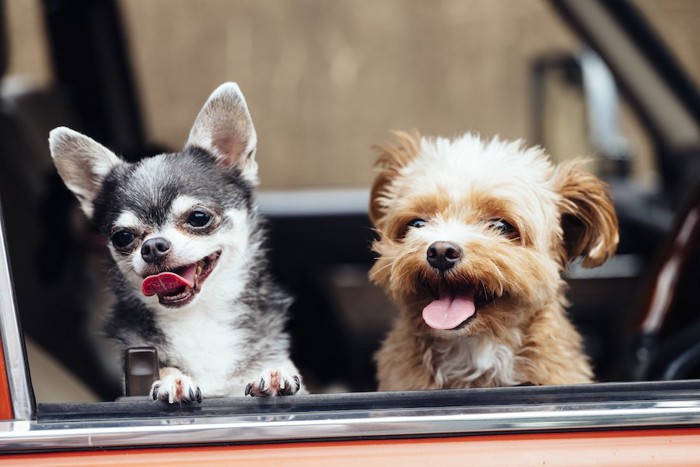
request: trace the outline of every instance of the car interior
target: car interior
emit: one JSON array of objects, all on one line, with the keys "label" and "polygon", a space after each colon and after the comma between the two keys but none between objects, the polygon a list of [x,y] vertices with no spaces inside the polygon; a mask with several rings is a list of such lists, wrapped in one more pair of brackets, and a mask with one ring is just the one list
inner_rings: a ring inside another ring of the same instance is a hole
[{"label": "car interior", "polygon": [[[450,135],[468,130],[520,139],[543,147],[557,160],[591,154],[593,170],[609,184],[620,223],[620,243],[616,257],[592,271],[573,263],[566,273],[571,318],[583,336],[599,382],[580,389],[516,387],[497,402],[502,405],[525,398],[544,402],[565,393],[570,400],[631,399],[663,390],[655,386],[627,386],[631,382],[676,381],[679,393],[696,389],[700,370],[700,316],[694,292],[700,282],[700,66],[697,61],[698,29],[676,20],[700,13],[693,2],[532,0],[508,8],[487,2],[407,2],[267,3],[213,1],[199,10],[189,1],[85,0],[0,0],[0,204],[16,298],[39,416],[52,421],[89,417],[169,416],[196,410],[212,417],[231,408],[231,400],[205,400],[199,408],[152,406],[141,389],[123,397],[124,368],[109,359],[99,327],[110,302],[106,273],[108,253],[105,242],[85,218],[53,167],[48,149],[48,131],[62,125],[81,130],[131,161],[180,148],[199,102],[221,81],[238,81],[248,98],[259,132],[261,177],[260,208],[267,220],[269,256],[275,277],[295,298],[288,325],[292,340],[292,356],[315,398],[296,401],[296,410],[338,411],[351,406],[441,406],[468,400],[472,406],[495,405],[487,390],[402,394],[376,393],[374,356],[396,313],[385,294],[368,280],[374,234],[367,213],[375,145],[390,138],[391,129]],[[236,401],[242,414],[279,410],[269,406]],[[140,368],[125,375],[136,388]]]}]

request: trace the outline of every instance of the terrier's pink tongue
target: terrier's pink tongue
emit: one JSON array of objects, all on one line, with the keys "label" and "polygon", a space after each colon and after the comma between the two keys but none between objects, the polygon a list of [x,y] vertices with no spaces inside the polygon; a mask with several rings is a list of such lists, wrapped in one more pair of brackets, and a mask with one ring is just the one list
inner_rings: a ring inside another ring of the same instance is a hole
[{"label": "terrier's pink tongue", "polygon": [[151,296],[155,294],[162,294],[173,293],[179,288],[186,286],[193,287],[196,265],[193,265],[186,268],[181,275],[171,272],[164,272],[156,275],[152,275],[145,278],[142,283],[142,293],[147,296]]},{"label": "terrier's pink tongue", "polygon": [[448,294],[441,295],[439,299],[433,301],[423,309],[422,316],[427,325],[435,329],[443,330],[455,328],[475,313],[475,306],[473,293],[471,291],[461,293],[456,295]]}]

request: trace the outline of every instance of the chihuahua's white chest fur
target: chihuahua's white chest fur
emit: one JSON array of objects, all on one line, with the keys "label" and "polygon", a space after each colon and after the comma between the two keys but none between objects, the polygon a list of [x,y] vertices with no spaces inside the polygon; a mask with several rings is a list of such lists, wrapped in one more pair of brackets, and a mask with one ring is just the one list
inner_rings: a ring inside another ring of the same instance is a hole
[{"label": "chihuahua's white chest fur", "polygon": [[[230,326],[230,316],[219,311],[200,307],[176,316],[159,316],[158,322],[167,336],[171,347],[177,350],[178,366],[195,380],[204,394],[211,394],[235,396],[242,394],[248,380],[243,380],[243,375],[235,375],[232,369],[239,368],[246,352],[241,346],[245,336],[242,331]],[[251,379],[255,376],[250,374]]]}]

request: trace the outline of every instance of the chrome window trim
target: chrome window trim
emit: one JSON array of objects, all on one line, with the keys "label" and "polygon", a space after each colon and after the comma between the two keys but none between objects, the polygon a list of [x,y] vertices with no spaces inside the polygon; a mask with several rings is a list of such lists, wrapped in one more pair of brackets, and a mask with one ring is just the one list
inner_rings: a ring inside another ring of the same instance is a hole
[{"label": "chrome window trim", "polygon": [[3,220],[2,209],[0,205],[0,337],[2,341],[5,359],[6,372],[12,400],[13,418],[19,420],[29,420],[34,418],[35,410],[34,400],[28,372],[28,366],[18,319],[18,314],[11,276],[8,251]]},{"label": "chrome window trim", "polygon": [[332,188],[327,189],[275,190],[261,190],[257,195],[257,200],[260,211],[265,215],[271,216],[288,217],[334,215],[361,215],[366,216],[370,198],[370,188],[354,188],[344,189]]},{"label": "chrome window trim", "polygon": [[700,400],[682,399],[647,402],[583,403],[451,407],[394,409],[342,410],[299,413],[281,411],[267,414],[199,417],[179,416],[161,418],[55,422],[21,421],[0,422],[0,450],[7,452],[21,452],[43,450],[166,447],[194,445],[266,443],[298,441],[343,440],[378,438],[392,438],[494,434],[612,429],[700,427]]}]

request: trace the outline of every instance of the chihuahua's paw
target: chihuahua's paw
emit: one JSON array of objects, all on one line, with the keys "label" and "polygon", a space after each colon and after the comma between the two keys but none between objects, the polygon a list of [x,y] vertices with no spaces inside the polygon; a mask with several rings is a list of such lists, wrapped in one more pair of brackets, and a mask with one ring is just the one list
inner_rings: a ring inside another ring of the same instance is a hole
[{"label": "chihuahua's paw", "polygon": [[201,402],[203,397],[199,388],[189,376],[182,374],[170,374],[154,382],[151,388],[151,396],[154,401],[159,400],[171,403],[169,404],[184,402]]},{"label": "chihuahua's paw", "polygon": [[245,395],[249,395],[255,397],[282,396],[294,395],[301,389],[301,376],[289,374],[280,369],[264,370],[260,378],[247,384],[245,391]]}]

